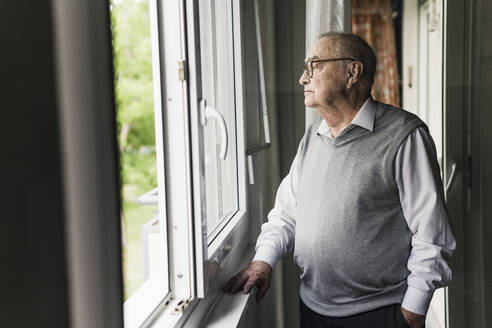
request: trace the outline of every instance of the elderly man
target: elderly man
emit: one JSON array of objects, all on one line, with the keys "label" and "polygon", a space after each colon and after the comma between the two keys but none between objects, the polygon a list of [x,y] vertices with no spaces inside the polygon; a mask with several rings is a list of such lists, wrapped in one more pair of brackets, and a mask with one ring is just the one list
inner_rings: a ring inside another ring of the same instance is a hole
[{"label": "elderly man", "polygon": [[294,247],[294,260],[300,269],[301,327],[423,327],[427,310],[435,288],[444,286],[452,279],[448,263],[456,246],[446,208],[435,147],[425,124],[416,116],[404,110],[374,101],[370,95],[376,67],[376,60],[373,50],[362,38],[351,34],[328,33],[321,36],[308,54],[300,81],[304,88],[305,105],[315,109],[322,117],[322,122],[311,125],[304,135],[290,171],[279,187],[275,205],[262,229],[256,245],[256,254],[250,266],[233,277],[225,286],[225,292],[234,293],[240,290],[247,294],[253,287],[258,287],[257,302],[261,300],[270,285],[271,273],[276,261]]}]

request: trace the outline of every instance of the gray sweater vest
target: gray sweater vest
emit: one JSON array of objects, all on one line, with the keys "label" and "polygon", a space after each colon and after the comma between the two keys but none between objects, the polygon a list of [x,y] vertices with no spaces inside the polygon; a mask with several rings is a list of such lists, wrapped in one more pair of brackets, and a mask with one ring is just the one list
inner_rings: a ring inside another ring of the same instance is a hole
[{"label": "gray sweater vest", "polygon": [[425,125],[418,117],[401,109],[378,103],[373,132],[352,124],[337,137],[333,139],[316,134],[320,123],[311,126],[306,132],[300,148],[301,154],[298,167],[299,177],[297,201],[295,245],[294,259],[301,270],[301,284],[300,295],[304,303],[314,311],[326,316],[346,316],[401,302],[407,287],[406,279],[410,273],[407,264],[411,248],[411,234],[404,217],[400,202],[398,188],[394,178],[394,160],[401,143],[416,127]]}]

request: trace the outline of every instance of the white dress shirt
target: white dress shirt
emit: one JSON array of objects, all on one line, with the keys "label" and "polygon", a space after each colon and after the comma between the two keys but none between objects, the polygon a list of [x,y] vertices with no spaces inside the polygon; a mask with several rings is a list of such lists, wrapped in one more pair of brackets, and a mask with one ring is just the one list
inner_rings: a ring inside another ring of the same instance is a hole
[{"label": "white dress shirt", "polygon": [[[442,287],[448,284],[452,275],[448,263],[456,246],[445,203],[439,165],[437,160],[435,146],[431,137],[424,128],[416,128],[401,144],[396,155],[394,167],[395,178],[399,191],[400,200],[404,216],[412,235],[412,247],[407,266],[411,273],[407,279],[408,287],[401,306],[412,312],[422,315],[426,314],[435,288]],[[253,261],[265,261],[273,268],[277,260],[293,249],[295,234],[295,219],[294,215],[297,202],[297,189],[299,177],[297,167],[298,155],[296,155],[289,173],[283,180],[278,188],[275,205],[268,216],[268,222],[262,225],[262,230],[256,245],[256,253]],[[348,126],[357,125],[368,130],[373,130],[377,107],[376,102],[369,97]],[[318,134],[328,138],[333,138],[328,126],[324,120],[318,130]]]}]

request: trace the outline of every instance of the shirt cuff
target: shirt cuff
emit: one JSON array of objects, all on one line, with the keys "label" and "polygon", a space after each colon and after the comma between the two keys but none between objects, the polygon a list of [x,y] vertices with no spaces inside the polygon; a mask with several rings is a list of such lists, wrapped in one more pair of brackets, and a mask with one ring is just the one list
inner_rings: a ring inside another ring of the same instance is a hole
[{"label": "shirt cuff", "polygon": [[407,290],[404,296],[401,306],[407,310],[414,313],[425,316],[428,310],[433,294],[433,292],[427,292],[421,291],[410,286],[408,286]]},{"label": "shirt cuff", "polygon": [[273,247],[265,245],[262,245],[257,248],[255,255],[252,261],[263,261],[269,264],[273,271],[273,269],[275,264],[278,260],[280,256],[278,251]]}]

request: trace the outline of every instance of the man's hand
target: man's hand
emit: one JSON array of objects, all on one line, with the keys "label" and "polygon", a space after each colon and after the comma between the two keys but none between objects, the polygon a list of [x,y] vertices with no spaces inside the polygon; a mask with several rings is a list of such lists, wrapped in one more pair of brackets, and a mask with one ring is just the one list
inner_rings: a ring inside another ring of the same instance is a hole
[{"label": "man's hand", "polygon": [[407,310],[402,307],[401,306],[401,311],[405,319],[408,323],[411,328],[423,328],[425,324],[425,316],[414,313]]},{"label": "man's hand", "polygon": [[263,261],[253,261],[248,267],[234,276],[227,282],[223,290],[225,293],[234,294],[242,289],[244,294],[248,294],[255,285],[258,289],[256,296],[256,302],[259,304],[269,287],[272,273],[272,269],[269,264]]}]

